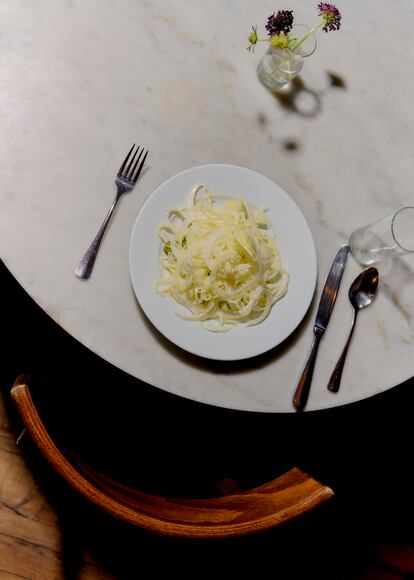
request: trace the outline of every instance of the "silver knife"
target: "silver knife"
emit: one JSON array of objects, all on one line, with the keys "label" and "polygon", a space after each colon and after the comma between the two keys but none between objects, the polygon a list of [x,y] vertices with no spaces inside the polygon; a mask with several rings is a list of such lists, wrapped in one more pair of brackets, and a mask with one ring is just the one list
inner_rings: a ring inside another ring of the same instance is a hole
[{"label": "silver knife", "polygon": [[299,411],[303,410],[306,404],[310,390],[317,352],[322,337],[327,327],[336,299],[350,249],[349,245],[344,245],[339,250],[330,268],[320,300],[313,331],[314,337],[310,353],[297,387],[294,395],[293,402],[294,407]]}]

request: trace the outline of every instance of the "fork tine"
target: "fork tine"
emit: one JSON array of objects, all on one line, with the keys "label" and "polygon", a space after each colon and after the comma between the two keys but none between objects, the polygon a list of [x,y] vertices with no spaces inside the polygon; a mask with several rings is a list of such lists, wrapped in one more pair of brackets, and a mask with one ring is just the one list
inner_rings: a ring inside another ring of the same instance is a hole
[{"label": "fork tine", "polygon": [[123,176],[124,177],[128,179],[131,179],[131,168],[133,165],[138,152],[139,152],[140,146],[138,146],[132,158],[127,167],[124,171]]},{"label": "fork tine", "polygon": [[[128,175],[128,177],[131,181],[137,166],[141,158],[143,153],[144,153],[144,149],[143,147],[136,161],[134,166]],[[132,166],[132,161],[131,164]]]},{"label": "fork tine", "polygon": [[148,155],[148,150],[147,150],[143,158],[141,163],[138,168],[134,178],[132,180],[135,184],[139,176],[144,165],[146,159]]},{"label": "fork tine", "polygon": [[131,148],[123,162],[118,172],[118,175],[122,175],[122,172],[135,146],[135,144],[133,144],[132,148]]}]

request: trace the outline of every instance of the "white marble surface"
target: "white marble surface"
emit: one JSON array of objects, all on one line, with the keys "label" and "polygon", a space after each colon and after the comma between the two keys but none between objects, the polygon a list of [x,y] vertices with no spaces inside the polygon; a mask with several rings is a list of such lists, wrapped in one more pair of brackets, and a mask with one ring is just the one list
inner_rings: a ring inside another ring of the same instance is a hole
[{"label": "white marble surface", "polygon": [[[344,16],[341,31],[319,35],[316,53],[306,61],[301,77],[302,88],[294,102],[279,100],[257,82],[255,68],[264,48],[259,46],[253,55],[246,51],[246,36],[252,24],[264,25],[267,16],[279,7],[268,0],[255,1],[187,0],[54,0],[15,0],[0,3],[0,153],[1,175],[0,204],[0,256],[25,289],[63,328],[104,358],[141,379],[169,391],[215,405],[264,412],[292,412],[291,397],[310,346],[315,303],[297,333],[275,352],[241,364],[214,363],[188,356],[163,340],[143,318],[131,289],[128,270],[128,244],[132,226],[143,202],[167,177],[194,165],[220,161],[250,167],[277,182],[298,204],[310,224],[318,251],[319,275],[317,298],[336,250],[355,228],[414,200],[413,126],[414,72],[411,32],[414,27],[414,7],[411,0],[400,0],[398,7],[385,0],[373,3],[337,2]],[[331,322],[320,349],[308,410],[330,407],[361,399],[397,385],[414,374],[414,256],[380,268],[384,281],[375,304],[360,316],[338,396],[326,391],[326,384],[342,347],[351,319],[346,289],[360,268],[350,259]],[[91,280],[81,283],[72,270],[93,237],[113,196],[113,176],[126,150],[135,140],[151,149],[150,162],[135,191],[122,201],[101,248]],[[292,0],[279,8],[295,10],[296,22],[313,23],[317,4]]]}]

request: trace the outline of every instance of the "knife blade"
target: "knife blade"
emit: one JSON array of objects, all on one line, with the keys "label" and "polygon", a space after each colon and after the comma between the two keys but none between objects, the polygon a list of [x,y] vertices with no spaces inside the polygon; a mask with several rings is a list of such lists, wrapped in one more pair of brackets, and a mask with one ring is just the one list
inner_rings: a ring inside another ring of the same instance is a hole
[{"label": "knife blade", "polygon": [[296,389],[293,399],[293,404],[297,411],[303,410],[306,404],[310,390],[316,358],[320,341],[328,325],[336,299],[350,249],[349,245],[344,245],[339,250],[331,266],[323,289],[318,308],[313,330],[314,337],[309,356]]}]

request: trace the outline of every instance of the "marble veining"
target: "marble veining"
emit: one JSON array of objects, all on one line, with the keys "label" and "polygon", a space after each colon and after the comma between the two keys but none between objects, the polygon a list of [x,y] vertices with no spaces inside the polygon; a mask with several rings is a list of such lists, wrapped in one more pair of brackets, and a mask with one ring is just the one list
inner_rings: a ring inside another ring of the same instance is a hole
[{"label": "marble veining", "polygon": [[[264,412],[292,412],[291,399],[309,348],[318,298],[333,256],[354,229],[413,201],[413,124],[414,78],[411,39],[414,17],[411,0],[400,0],[397,11],[387,0],[377,0],[375,12],[368,3],[337,2],[344,16],[340,32],[319,36],[315,54],[307,60],[293,91],[276,97],[257,82],[255,69],[265,47],[258,46],[254,55],[246,51],[246,37],[252,24],[262,24],[277,7],[271,1],[157,0],[56,0],[52,3],[18,0],[0,4],[0,86],[1,126],[0,257],[27,291],[58,323],[99,355],[152,385],[214,405]],[[296,202],[308,220],[317,246],[319,269],[317,295],[302,325],[282,346],[260,358],[235,364],[206,361],[179,351],[155,331],[139,310],[128,278],[128,243],[135,217],[145,200],[164,180],[187,167],[214,162],[234,163],[256,170],[278,183]],[[380,266],[382,285],[374,305],[361,314],[338,396],[326,391],[327,381],[345,340],[352,316],[346,290],[360,268],[350,258],[334,312],[319,352],[308,410],[326,408],[355,401],[392,387],[414,374],[412,351],[414,343],[414,256]],[[123,198],[101,247],[92,278],[86,283],[75,278],[73,268],[96,232],[112,198],[114,174],[126,150],[134,141],[151,149],[148,166],[134,192]],[[293,0],[282,8],[294,9],[297,22],[312,23],[316,16],[316,5]],[[385,37],[399,42],[384,44]]]}]

